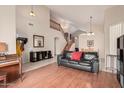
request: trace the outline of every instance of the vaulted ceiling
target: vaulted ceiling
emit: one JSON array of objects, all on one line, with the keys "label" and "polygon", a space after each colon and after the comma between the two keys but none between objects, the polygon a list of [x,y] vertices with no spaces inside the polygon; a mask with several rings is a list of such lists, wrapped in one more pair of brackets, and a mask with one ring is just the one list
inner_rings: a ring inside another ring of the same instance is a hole
[{"label": "vaulted ceiling", "polygon": [[89,19],[91,15],[93,18],[93,24],[103,24],[104,22],[104,16],[105,10],[111,7],[114,7],[110,5],[49,5],[47,6],[50,10],[50,13],[52,18],[54,18],[62,23],[64,26],[62,27],[67,28],[71,25],[72,27],[73,25],[73,29],[76,28],[86,28],[88,26],[89,22]]}]

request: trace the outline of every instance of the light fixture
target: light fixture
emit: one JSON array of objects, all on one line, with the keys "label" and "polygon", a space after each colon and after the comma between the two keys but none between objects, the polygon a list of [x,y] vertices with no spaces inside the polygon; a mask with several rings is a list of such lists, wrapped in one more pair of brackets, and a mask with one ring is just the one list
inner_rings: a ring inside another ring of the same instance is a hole
[{"label": "light fixture", "polygon": [[32,17],[36,16],[33,9],[33,4],[31,7],[30,16],[32,16]]},{"label": "light fixture", "polygon": [[89,26],[90,30],[91,31],[81,34],[84,35],[88,35],[86,36],[95,35],[92,31],[92,16],[90,16],[90,28]]},{"label": "light fixture", "polygon": [[92,31],[92,16],[90,16],[90,32],[86,34],[89,35],[94,35],[94,33]]}]

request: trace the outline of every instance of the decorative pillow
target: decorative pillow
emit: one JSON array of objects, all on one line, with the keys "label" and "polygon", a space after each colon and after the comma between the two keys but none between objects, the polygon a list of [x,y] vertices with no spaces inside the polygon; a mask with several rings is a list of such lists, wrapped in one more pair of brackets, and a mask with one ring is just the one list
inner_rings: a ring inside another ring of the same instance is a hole
[{"label": "decorative pillow", "polygon": [[66,57],[67,59],[71,59],[72,54],[71,56],[72,53],[66,53]]},{"label": "decorative pillow", "polygon": [[84,60],[88,60],[87,61],[91,60],[96,57],[95,55],[91,54],[85,54],[84,56]]},{"label": "decorative pillow", "polygon": [[81,55],[82,57],[82,52],[73,52],[72,55],[71,60],[75,60],[80,61]]},{"label": "decorative pillow", "polygon": [[67,58],[67,53],[72,53],[72,51],[67,51],[65,50],[63,54],[63,58]]}]

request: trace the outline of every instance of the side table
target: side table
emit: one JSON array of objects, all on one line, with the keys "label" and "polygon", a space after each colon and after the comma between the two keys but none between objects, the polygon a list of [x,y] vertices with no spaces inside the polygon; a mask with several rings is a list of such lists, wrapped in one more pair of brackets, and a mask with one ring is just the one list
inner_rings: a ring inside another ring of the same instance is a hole
[{"label": "side table", "polygon": [[[114,67],[115,63],[114,65],[115,59],[116,57],[117,59],[117,55],[109,54],[110,55],[106,55],[106,70],[108,70],[108,69],[112,71],[112,73],[116,70],[118,70]],[[110,58],[110,63],[108,63],[108,58]],[[108,67],[108,65],[109,65],[109,66]]]}]

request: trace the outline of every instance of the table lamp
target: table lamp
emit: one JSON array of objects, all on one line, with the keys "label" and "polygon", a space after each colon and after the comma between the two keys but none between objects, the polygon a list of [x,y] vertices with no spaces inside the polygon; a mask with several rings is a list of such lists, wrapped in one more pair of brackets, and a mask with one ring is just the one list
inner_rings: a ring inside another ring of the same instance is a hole
[{"label": "table lamp", "polygon": [[6,53],[8,49],[8,47],[6,43],[4,42],[0,42],[0,60],[2,60],[6,59]]}]

